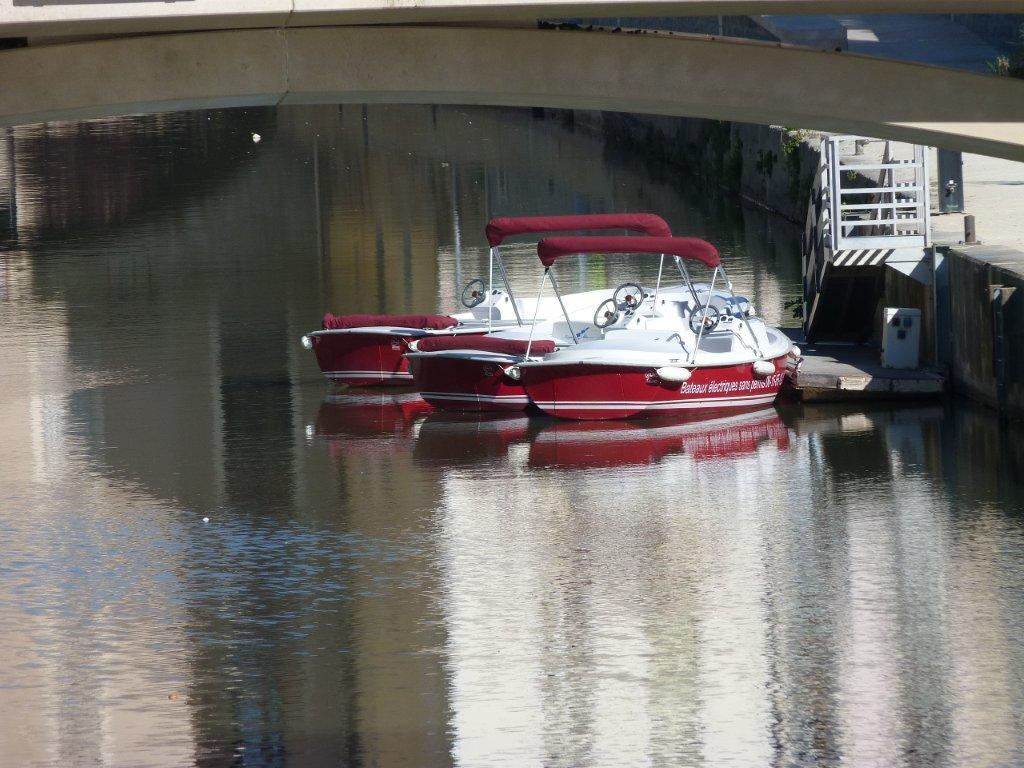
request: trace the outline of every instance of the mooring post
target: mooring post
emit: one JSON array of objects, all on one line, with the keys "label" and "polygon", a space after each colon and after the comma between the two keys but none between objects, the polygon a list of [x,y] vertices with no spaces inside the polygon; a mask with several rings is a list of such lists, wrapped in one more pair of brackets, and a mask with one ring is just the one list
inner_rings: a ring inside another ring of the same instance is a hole
[{"label": "mooring post", "polygon": [[973,244],[977,243],[976,228],[975,218],[974,215],[965,215],[964,220],[964,244]]}]

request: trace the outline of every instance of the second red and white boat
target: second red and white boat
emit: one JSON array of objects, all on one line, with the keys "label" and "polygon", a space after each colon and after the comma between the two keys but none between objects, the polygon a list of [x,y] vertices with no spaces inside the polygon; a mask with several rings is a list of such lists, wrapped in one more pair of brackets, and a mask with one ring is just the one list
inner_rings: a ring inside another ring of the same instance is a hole
[{"label": "second red and white boat", "polygon": [[[541,322],[558,315],[565,305],[580,306],[588,318],[596,297],[607,298],[611,291],[599,291],[567,296],[557,302],[553,298],[519,299],[513,294],[499,247],[506,239],[515,235],[600,230],[623,230],[658,236],[671,234],[668,225],[660,216],[646,213],[626,213],[498,218],[491,220],[485,229],[490,248],[488,284],[479,279],[470,281],[463,289],[461,299],[467,311],[452,315],[388,314],[324,315],[322,329],[305,334],[301,340],[304,347],[314,352],[321,371],[331,382],[352,386],[398,386],[411,384],[413,379],[405,354],[416,340],[422,339],[479,336],[498,329],[524,327],[528,318]],[[495,287],[495,276],[504,285],[503,290]]]}]

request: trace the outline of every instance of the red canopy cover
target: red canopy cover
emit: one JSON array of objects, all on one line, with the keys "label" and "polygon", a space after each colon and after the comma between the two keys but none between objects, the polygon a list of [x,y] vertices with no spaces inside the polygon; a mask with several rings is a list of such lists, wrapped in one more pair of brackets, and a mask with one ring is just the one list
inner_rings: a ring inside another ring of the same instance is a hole
[{"label": "red canopy cover", "polygon": [[[417,351],[428,352],[447,350],[472,350],[511,355],[525,355],[527,348],[527,340],[513,339],[484,335],[474,335],[472,336],[440,336],[428,337],[417,341],[416,346]],[[555,351],[555,341],[548,339],[537,339],[532,342],[531,349],[531,354],[543,355]]]},{"label": "red canopy cover", "polygon": [[486,229],[487,239],[492,247],[499,245],[508,237],[526,233],[567,232],[597,230],[624,229],[652,236],[663,237],[671,236],[671,231],[666,222],[658,215],[647,213],[625,213],[621,214],[599,214],[495,218],[488,223]]},{"label": "red canopy cover", "polygon": [[537,246],[541,262],[549,268],[557,258],[570,255],[601,253],[639,253],[672,255],[701,262],[710,267],[717,267],[720,262],[719,253],[715,247],[703,239],[688,237],[651,237],[601,236],[597,237],[555,237],[542,239]]},{"label": "red canopy cover", "polygon": [[452,327],[458,324],[458,320],[449,316],[433,315],[386,315],[362,314],[338,316],[327,312],[323,319],[323,328],[332,330],[362,327],[393,327],[440,330]]}]

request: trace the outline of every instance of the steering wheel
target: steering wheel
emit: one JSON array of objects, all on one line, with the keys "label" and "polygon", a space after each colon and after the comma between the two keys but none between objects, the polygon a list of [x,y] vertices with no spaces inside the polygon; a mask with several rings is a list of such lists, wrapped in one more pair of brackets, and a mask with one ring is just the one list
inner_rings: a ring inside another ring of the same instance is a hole
[{"label": "steering wheel", "polygon": [[603,329],[615,323],[619,318],[619,314],[617,304],[614,298],[609,298],[600,304],[595,312],[593,320],[594,325],[599,329]]},{"label": "steering wheel", "polygon": [[486,294],[485,286],[482,280],[478,279],[474,279],[467,283],[462,292],[461,297],[461,301],[464,306],[468,308],[472,308],[480,304],[484,301]]},{"label": "steering wheel", "polygon": [[709,305],[705,307],[697,307],[691,312],[689,320],[689,325],[691,329],[695,334],[699,333],[702,326],[705,333],[713,331],[719,324],[721,317],[719,310],[713,306]]},{"label": "steering wheel", "polygon": [[639,284],[628,282],[620,285],[613,294],[613,298],[617,309],[625,311],[631,311],[637,309],[644,299],[644,293],[643,289]]}]

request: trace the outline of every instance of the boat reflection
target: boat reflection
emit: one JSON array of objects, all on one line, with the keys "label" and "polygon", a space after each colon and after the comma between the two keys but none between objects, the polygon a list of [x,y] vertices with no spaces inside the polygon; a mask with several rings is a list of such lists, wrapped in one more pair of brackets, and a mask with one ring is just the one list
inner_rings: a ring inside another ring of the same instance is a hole
[{"label": "boat reflection", "polygon": [[311,438],[315,436],[326,441],[330,455],[335,458],[353,440],[362,441],[367,450],[389,452],[393,450],[395,441],[404,441],[412,435],[416,423],[433,409],[416,392],[411,390],[389,391],[355,391],[329,395],[323,401],[318,410],[315,423],[306,427],[307,437]]},{"label": "boat reflection", "polygon": [[536,429],[533,419],[523,414],[489,413],[461,413],[434,411],[419,426],[414,452],[414,460],[429,464],[443,464],[447,466],[472,466],[495,459],[504,459],[513,445],[525,443]]},{"label": "boat reflection", "polygon": [[432,412],[417,425],[414,458],[420,462],[470,466],[478,462],[505,458],[514,445],[528,444],[527,467],[598,468],[651,464],[673,454],[687,454],[697,461],[726,458],[754,453],[763,445],[773,443],[780,452],[790,448],[790,432],[775,408],[770,408],[751,413],[688,422],[572,422],[516,416],[496,415],[488,417]]},{"label": "boat reflection", "polygon": [[725,458],[753,453],[763,444],[774,442],[780,452],[790,447],[790,432],[775,408],[768,408],[756,412],[695,421],[593,422],[577,422],[561,421],[547,423],[531,442],[529,457],[529,467],[567,467],[590,468],[650,464],[674,454],[686,453],[697,461]]}]

